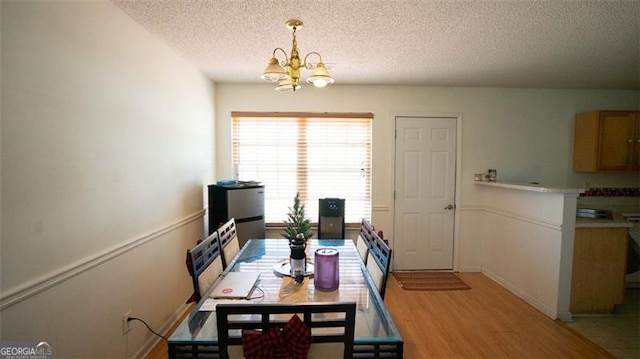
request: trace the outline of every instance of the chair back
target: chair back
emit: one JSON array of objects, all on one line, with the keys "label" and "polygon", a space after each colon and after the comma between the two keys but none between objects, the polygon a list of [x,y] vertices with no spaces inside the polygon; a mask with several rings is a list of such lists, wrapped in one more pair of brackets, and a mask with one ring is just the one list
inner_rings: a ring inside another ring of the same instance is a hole
[{"label": "chair back", "polygon": [[356,246],[361,258],[365,264],[367,263],[368,251],[369,244],[371,241],[372,236],[375,232],[374,228],[369,221],[364,218],[361,221],[359,234],[356,242]]},{"label": "chair back", "polygon": [[344,346],[342,358],[353,358],[353,349],[355,325],[356,302],[333,302],[329,303],[311,302],[308,303],[248,303],[242,304],[228,303],[221,303],[216,306],[216,313],[220,358],[229,358],[229,346],[241,346],[243,342],[240,332],[243,329],[261,329],[265,332],[274,327],[284,328],[292,315],[298,315],[302,321],[311,331],[311,348],[309,357],[335,358],[328,346],[320,345],[321,351],[314,355],[314,348],[316,343],[340,343],[339,347]]},{"label": "chair back", "polygon": [[218,234],[216,231],[188,252],[190,269],[192,277],[196,301],[201,299],[203,293],[207,291],[219,276],[223,270],[220,244]]},{"label": "chair back", "polygon": [[391,249],[378,234],[373,231],[369,245],[368,256],[366,266],[369,273],[373,279],[381,297],[384,299],[388,274],[389,274],[392,250]]},{"label": "chair back", "polygon": [[218,228],[217,232],[218,232],[220,240],[220,246],[222,250],[222,257],[223,267],[226,269],[237,254],[240,250],[235,221],[236,219],[232,218]]}]

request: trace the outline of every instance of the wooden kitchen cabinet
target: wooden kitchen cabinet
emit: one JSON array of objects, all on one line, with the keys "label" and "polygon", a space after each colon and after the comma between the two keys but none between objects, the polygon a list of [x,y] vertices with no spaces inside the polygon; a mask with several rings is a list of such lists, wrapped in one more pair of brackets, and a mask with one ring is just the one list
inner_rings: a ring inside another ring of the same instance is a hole
[{"label": "wooden kitchen cabinet", "polygon": [[622,304],[624,299],[627,255],[628,247],[628,228],[587,227],[589,228],[576,228],[574,243],[570,310],[573,314],[580,313],[595,313],[612,312],[616,304]]},{"label": "wooden kitchen cabinet", "polygon": [[599,171],[635,171],[640,170],[640,111],[592,111],[578,114],[575,118],[574,139],[574,156],[573,167],[574,171],[594,172]]}]

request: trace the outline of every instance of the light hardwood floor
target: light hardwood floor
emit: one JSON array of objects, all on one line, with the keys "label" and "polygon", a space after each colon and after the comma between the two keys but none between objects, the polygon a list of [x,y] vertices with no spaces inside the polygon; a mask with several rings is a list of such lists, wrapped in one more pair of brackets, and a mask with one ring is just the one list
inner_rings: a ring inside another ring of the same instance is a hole
[{"label": "light hardwood floor", "polygon": [[467,290],[445,291],[406,291],[400,288],[394,278],[390,280],[387,289],[385,302],[404,340],[406,358],[612,358],[609,354],[588,340],[564,325],[551,319],[481,273],[458,273],[459,277],[473,289]]},{"label": "light hardwood floor", "polygon": [[[406,291],[401,288],[393,276],[389,278],[385,300],[395,323],[404,340],[404,357],[409,359],[430,358],[614,358],[605,351],[587,339],[561,323],[552,320],[481,273],[458,273],[459,277],[473,289],[467,290],[443,291]],[[152,359],[167,359],[167,344],[161,341],[147,358]]]}]

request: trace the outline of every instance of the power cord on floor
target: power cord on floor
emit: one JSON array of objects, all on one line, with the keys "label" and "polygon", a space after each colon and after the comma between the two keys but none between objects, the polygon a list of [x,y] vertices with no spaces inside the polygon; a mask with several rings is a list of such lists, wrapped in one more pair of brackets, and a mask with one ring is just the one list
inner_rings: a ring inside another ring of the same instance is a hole
[{"label": "power cord on floor", "polygon": [[128,322],[133,321],[139,321],[143,323],[147,328],[148,330],[157,336],[168,342],[168,339],[162,335],[153,330],[145,321],[139,318],[135,317],[128,317],[127,320]]}]

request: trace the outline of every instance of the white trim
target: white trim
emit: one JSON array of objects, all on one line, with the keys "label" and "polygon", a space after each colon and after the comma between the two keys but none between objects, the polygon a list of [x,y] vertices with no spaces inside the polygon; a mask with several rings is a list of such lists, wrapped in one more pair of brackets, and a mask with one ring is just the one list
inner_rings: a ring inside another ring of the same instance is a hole
[{"label": "white trim", "polygon": [[[397,137],[396,128],[396,124],[398,117],[426,118],[443,118],[454,119],[456,122],[456,155],[455,176],[454,203],[457,209],[461,207],[461,193],[462,153],[462,124],[463,118],[462,113],[448,112],[441,113],[403,112],[392,113],[392,144],[391,159],[392,169],[391,194],[395,193],[396,184],[395,169],[396,169],[395,156]],[[454,210],[454,216],[452,266],[452,271],[458,271],[459,259],[459,254],[460,214],[458,210]],[[392,196],[391,213],[392,232],[395,239],[395,195]]]},{"label": "white trim", "polygon": [[476,181],[475,184],[477,185],[517,190],[534,192],[543,193],[558,193],[573,194],[578,195],[585,192],[585,189],[581,188],[555,187],[547,187],[540,185],[536,185],[523,183],[507,182],[492,182]]},{"label": "white trim", "polygon": [[485,209],[484,206],[480,205],[462,205],[458,208],[460,208],[460,211],[466,211],[464,212],[470,211],[468,212],[478,211],[482,212],[486,210]]},{"label": "white trim", "polygon": [[[552,319],[559,319],[557,310],[549,307],[540,301],[534,296],[509,283],[509,282],[494,272],[486,268],[483,268],[482,273],[508,290],[512,293],[519,297]],[[562,313],[562,317],[566,319],[566,313]]]},{"label": "white trim", "polygon": [[137,247],[160,237],[165,234],[185,225],[204,216],[206,210],[202,209],[166,226],[122,243],[108,249],[102,251],[90,257],[85,258],[67,266],[49,273],[3,292],[0,296],[0,310],[3,310],[26,299],[85,272],[101,264],[132,250]]},{"label": "white trim", "polygon": [[493,207],[485,207],[484,210],[489,213],[517,220],[522,222],[526,222],[558,231],[562,231],[562,223],[556,223],[547,221],[536,217],[530,216],[524,216],[516,212],[509,211]]},{"label": "white trim", "polygon": [[[455,208],[461,208],[461,198],[460,194],[462,186],[461,177],[462,179],[462,131],[463,127],[462,122],[463,121],[462,114],[455,114],[457,128],[456,129],[456,160],[454,198],[454,202]],[[452,256],[453,254],[452,266],[454,271],[459,271],[459,257],[461,212],[454,209],[454,217],[453,250]]]},{"label": "white trim", "polygon": [[537,217],[529,216],[523,216],[522,214],[494,207],[478,205],[468,205],[460,207],[460,211],[469,212],[482,212],[494,214],[504,216],[521,221],[541,226],[555,230],[561,231],[563,227],[562,223],[551,222],[546,220],[541,219]]}]

